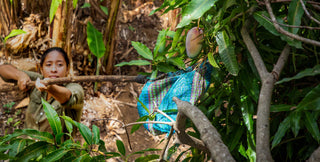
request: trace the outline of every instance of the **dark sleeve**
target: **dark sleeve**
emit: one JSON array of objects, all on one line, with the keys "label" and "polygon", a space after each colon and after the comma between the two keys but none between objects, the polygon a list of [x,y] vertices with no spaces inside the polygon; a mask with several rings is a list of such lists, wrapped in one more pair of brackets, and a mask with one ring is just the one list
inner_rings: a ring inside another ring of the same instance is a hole
[{"label": "dark sleeve", "polygon": [[62,104],[62,107],[66,109],[72,109],[81,110],[83,108],[84,96],[84,91],[81,85],[80,85],[76,83],[70,83],[66,85],[66,88],[70,90],[71,91],[71,95],[69,100],[66,103]]}]

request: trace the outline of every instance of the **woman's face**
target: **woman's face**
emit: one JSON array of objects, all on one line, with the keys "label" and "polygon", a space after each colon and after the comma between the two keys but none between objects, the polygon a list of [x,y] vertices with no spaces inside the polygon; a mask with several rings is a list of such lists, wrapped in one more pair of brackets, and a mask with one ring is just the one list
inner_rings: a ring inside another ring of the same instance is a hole
[{"label": "woman's face", "polygon": [[53,78],[66,77],[68,73],[68,68],[65,60],[61,53],[57,51],[51,51],[46,57],[41,68],[42,76],[43,74],[44,78]]}]

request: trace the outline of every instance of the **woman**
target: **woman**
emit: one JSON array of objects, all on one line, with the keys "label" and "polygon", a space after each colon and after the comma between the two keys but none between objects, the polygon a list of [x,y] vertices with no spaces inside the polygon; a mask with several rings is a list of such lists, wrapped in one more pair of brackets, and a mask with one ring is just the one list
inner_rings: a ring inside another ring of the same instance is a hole
[{"label": "woman", "polygon": [[[25,128],[29,128],[38,130],[43,131],[52,132],[51,128],[44,112],[43,107],[41,102],[41,98],[45,99],[48,103],[52,105],[59,115],[63,115],[64,111],[66,115],[79,122],[81,118],[83,105],[84,95],[83,88],[79,84],[73,83],[69,83],[61,85],[47,85],[39,79],[45,79],[65,77],[68,75],[69,68],[69,60],[65,51],[62,48],[54,47],[45,51],[41,58],[40,65],[40,70],[42,75],[35,72],[27,71],[23,71],[18,69],[11,65],[0,65],[0,75],[2,79],[8,82],[17,82],[20,90],[27,91],[30,96],[30,102],[26,111]],[[36,80],[36,87],[32,89],[28,89],[27,83]]]}]

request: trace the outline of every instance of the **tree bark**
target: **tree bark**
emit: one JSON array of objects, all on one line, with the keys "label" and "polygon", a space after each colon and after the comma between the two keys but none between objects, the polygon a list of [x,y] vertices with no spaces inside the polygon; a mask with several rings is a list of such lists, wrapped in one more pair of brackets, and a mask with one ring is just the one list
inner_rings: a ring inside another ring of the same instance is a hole
[{"label": "tree bark", "polygon": [[250,20],[246,20],[246,21],[241,30],[241,34],[246,45],[254,61],[256,67],[259,73],[261,79],[262,85],[260,92],[258,104],[257,120],[256,131],[256,153],[257,161],[265,162],[266,161],[273,161],[271,154],[270,147],[270,128],[269,123],[270,109],[272,93],[275,84],[278,79],[281,72],[289,56],[290,48],[288,45],[285,46],[272,72],[270,73],[268,72],[260,55],[260,54],[252,40],[247,29],[250,24]]},{"label": "tree bark", "polygon": [[229,151],[227,147],[223,142],[219,133],[216,129],[211,123],[208,119],[197,107],[192,105],[188,102],[179,100],[176,96],[175,98],[174,96],[173,101],[177,104],[179,113],[181,113],[185,115],[192,120],[192,121],[199,131],[201,135],[201,139],[206,145],[209,149],[211,153],[211,158],[216,162],[231,162],[235,161]]}]

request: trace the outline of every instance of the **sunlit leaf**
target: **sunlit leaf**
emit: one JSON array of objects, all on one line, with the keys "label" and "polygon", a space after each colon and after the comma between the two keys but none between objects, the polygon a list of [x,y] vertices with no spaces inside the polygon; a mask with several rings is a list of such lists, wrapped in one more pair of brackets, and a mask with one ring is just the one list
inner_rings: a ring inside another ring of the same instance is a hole
[{"label": "sunlit leaf", "polygon": [[208,54],[208,58],[209,62],[213,67],[218,68],[219,68],[218,64],[217,64],[213,55],[213,52],[209,52]]},{"label": "sunlit leaf", "polygon": [[73,0],[73,8],[75,9],[77,5],[78,1],[79,0]]},{"label": "sunlit leaf", "polygon": [[174,67],[174,66],[163,63],[159,63],[158,66],[158,70],[165,73],[174,72],[178,70]]},{"label": "sunlit leaf", "polygon": [[80,7],[82,8],[87,8],[91,7],[91,4],[86,2],[87,3],[82,4],[84,5]]},{"label": "sunlit leaf", "polygon": [[52,130],[55,135],[62,133],[62,127],[60,119],[57,113],[53,107],[46,101],[42,98],[42,102],[43,108],[45,112],[47,118]]},{"label": "sunlit leaf", "polygon": [[88,22],[87,27],[87,40],[89,47],[90,50],[98,59],[104,56],[106,49],[104,44],[103,37],[102,33],[97,30],[90,22]]},{"label": "sunlit leaf", "polygon": [[140,157],[135,160],[135,162],[142,162],[151,161],[157,159],[159,159],[160,155],[150,154],[152,155],[148,155],[141,157]]},{"label": "sunlit leaf", "polygon": [[133,60],[129,62],[122,62],[118,64],[114,65],[118,67],[119,67],[127,65],[131,66],[135,65],[139,66],[150,65],[151,64],[150,61],[144,60]]},{"label": "sunlit leaf", "polygon": [[13,29],[9,34],[9,35],[5,37],[4,42],[4,44],[7,40],[8,39],[15,36],[26,33],[24,30],[17,29]]},{"label": "sunlit leaf", "polygon": [[50,20],[50,25],[52,23],[53,19],[58,8],[61,3],[61,0],[52,0],[51,3],[49,16]]},{"label": "sunlit leaf", "polygon": [[144,58],[145,58],[149,60],[153,60],[153,55],[150,49],[145,45],[139,42],[137,42],[131,41],[132,45],[137,51],[139,55],[140,55]]},{"label": "sunlit leaf", "polygon": [[108,15],[108,8],[104,6],[102,6],[100,5],[101,10],[107,15]]},{"label": "sunlit leaf", "polygon": [[172,64],[182,69],[185,69],[185,66],[184,59],[180,57],[170,57],[172,58],[168,58],[167,61]]},{"label": "sunlit leaf", "polygon": [[217,2],[217,0],[192,0],[184,10],[183,8],[182,14],[182,18],[180,22],[177,27],[177,28],[181,28],[189,24],[191,21],[199,18],[206,12],[214,6],[215,2]]},{"label": "sunlit leaf", "polygon": [[167,30],[163,30],[161,31],[160,31],[158,35],[156,44],[153,52],[155,57],[159,54],[157,53],[163,53],[165,49],[166,45],[166,36]]}]

